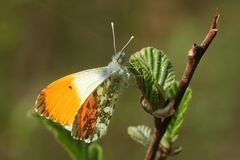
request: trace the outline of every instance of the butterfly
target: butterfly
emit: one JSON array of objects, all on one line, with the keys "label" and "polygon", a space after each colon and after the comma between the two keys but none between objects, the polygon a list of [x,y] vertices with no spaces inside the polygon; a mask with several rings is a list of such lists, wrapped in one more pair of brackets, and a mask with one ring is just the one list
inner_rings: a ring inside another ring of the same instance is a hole
[{"label": "butterfly", "polygon": [[96,68],[83,71],[68,75],[53,82],[41,90],[41,91],[36,100],[35,109],[40,115],[60,124],[70,131],[73,138],[82,140],[88,143],[95,141],[105,135],[117,101],[119,96],[119,91],[122,84],[127,82],[129,78],[129,74],[125,65],[123,65],[125,53],[123,51],[133,38],[133,35],[119,53],[116,52],[114,25],[112,22],[111,25],[113,36],[113,42],[115,55],[112,57],[112,61],[105,67]]}]

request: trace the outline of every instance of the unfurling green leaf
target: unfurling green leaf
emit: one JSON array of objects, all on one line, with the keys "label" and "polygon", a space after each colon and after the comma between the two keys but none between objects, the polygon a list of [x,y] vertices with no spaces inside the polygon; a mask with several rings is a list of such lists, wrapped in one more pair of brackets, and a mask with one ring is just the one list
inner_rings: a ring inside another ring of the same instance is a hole
[{"label": "unfurling green leaf", "polygon": [[[178,108],[173,116],[171,121],[164,135],[164,138],[168,140],[171,143],[175,141],[177,139],[180,127],[183,122],[184,116],[185,111],[186,113],[187,108],[192,97],[192,92],[190,88],[188,88],[185,93],[182,99]],[[174,96],[176,93],[178,89],[179,85],[180,84],[176,83],[169,89],[168,95],[169,93],[169,96]]]},{"label": "unfurling green leaf", "polygon": [[150,143],[151,139],[151,130],[148,126],[140,125],[142,126],[133,127],[135,126],[128,127],[128,133],[130,137],[134,140],[147,147]]},{"label": "unfurling green leaf", "polygon": [[103,150],[100,144],[96,143],[90,143],[88,148],[88,152],[89,158],[91,160],[103,160]]},{"label": "unfurling green leaf", "polygon": [[[38,120],[53,134],[55,138],[63,147],[69,154],[72,159],[73,160],[89,160],[89,158],[96,157],[98,157],[93,160],[102,160],[102,152],[100,152],[101,145],[96,142],[89,144],[86,143],[82,141],[73,139],[70,132],[68,131],[62,126],[48,119],[41,117],[38,113],[31,111],[30,110],[29,114],[32,118],[33,117]],[[93,151],[93,146],[90,145],[94,145],[94,148],[98,148],[98,151],[94,152]],[[100,159],[97,158],[101,157],[100,158]],[[92,154],[94,155],[89,155]]]},{"label": "unfurling green leaf", "polygon": [[143,95],[151,106],[151,109],[147,108],[147,110],[153,112],[157,110],[162,109],[166,106],[166,102],[169,98],[168,91],[172,84],[174,83],[175,79],[173,68],[169,60],[165,54],[161,51],[152,47],[146,47],[148,48],[144,48],[138,52],[137,52],[131,56],[129,61],[131,66],[130,70],[134,75],[138,86],[142,92]]}]

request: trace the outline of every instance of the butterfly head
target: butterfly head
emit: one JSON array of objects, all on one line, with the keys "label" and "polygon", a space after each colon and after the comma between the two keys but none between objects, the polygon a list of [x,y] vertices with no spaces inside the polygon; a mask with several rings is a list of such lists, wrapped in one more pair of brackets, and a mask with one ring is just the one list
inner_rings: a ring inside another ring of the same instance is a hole
[{"label": "butterfly head", "polygon": [[123,65],[126,61],[125,52],[119,52],[112,57],[112,62],[114,62],[120,65]]}]

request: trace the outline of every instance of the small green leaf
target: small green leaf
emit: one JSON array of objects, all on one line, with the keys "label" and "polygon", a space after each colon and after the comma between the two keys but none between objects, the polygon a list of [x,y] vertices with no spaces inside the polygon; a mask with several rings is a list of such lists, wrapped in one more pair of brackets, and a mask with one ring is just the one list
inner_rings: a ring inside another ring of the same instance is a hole
[{"label": "small green leaf", "polygon": [[147,147],[150,143],[151,139],[151,130],[148,126],[140,125],[142,126],[133,127],[135,126],[128,127],[128,133],[130,137],[134,140]]},{"label": "small green leaf", "polygon": [[[168,140],[171,143],[175,141],[178,137],[179,130],[181,125],[183,123],[184,115],[185,111],[186,113],[187,108],[192,97],[192,92],[189,86],[185,93],[180,103],[180,104],[173,117],[164,135],[164,138]],[[176,93],[179,87],[179,83],[176,82],[173,86],[172,84],[171,90],[170,88],[168,94],[170,96],[174,96]]]},{"label": "small green leaf", "polygon": [[156,111],[158,109],[164,109],[166,102],[169,98],[167,93],[172,84],[174,83],[175,79],[173,68],[169,60],[165,54],[161,51],[155,48],[151,47],[146,47],[148,48],[144,48],[138,52],[137,52],[131,56],[129,61],[131,66],[130,70],[134,75],[137,82],[138,87],[139,87],[147,101],[148,101],[152,108],[152,112]]},{"label": "small green leaf", "polygon": [[[90,158],[88,157],[93,157],[93,155],[89,155],[89,153],[91,154],[92,152],[89,152],[90,148],[88,148],[90,144],[90,146],[94,144],[96,149],[96,145],[97,146],[100,148],[101,148],[100,144],[96,143],[88,144],[82,141],[73,139],[70,132],[68,131],[62,126],[48,119],[41,117],[38,113],[31,111],[30,110],[29,114],[32,118],[33,117],[38,120],[53,134],[55,138],[63,147],[69,154],[72,160],[87,160]],[[102,153],[98,152],[97,155],[100,153],[102,158]],[[101,160],[103,159],[99,159],[97,160]]]}]

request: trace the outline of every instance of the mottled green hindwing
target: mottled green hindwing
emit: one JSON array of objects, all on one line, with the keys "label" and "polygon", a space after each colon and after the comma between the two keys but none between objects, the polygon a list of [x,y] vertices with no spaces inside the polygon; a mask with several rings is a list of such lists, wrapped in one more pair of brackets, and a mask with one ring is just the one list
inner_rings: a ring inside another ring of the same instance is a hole
[{"label": "mottled green hindwing", "polygon": [[[111,118],[117,101],[119,96],[120,88],[122,82],[122,78],[120,73],[118,72],[117,72],[113,74],[108,78],[99,86],[94,91],[91,96],[93,97],[94,102],[92,107],[90,111],[92,114],[91,113],[84,118],[80,128],[79,125],[80,121],[78,120],[84,115],[77,115],[75,119],[73,128],[72,133],[74,137],[81,139],[88,143],[97,140],[106,134],[107,128],[109,124]],[[93,115],[91,119],[89,121],[89,115]],[[88,106],[91,107],[91,104]]]},{"label": "mottled green hindwing", "polygon": [[96,118],[96,128],[94,129],[95,133],[99,137],[103,136],[105,134],[114,110],[114,108],[117,102],[119,96],[120,88],[120,78],[118,74],[114,74],[108,78],[103,84],[96,89],[95,93],[94,93],[97,98],[97,104],[98,110]]}]

